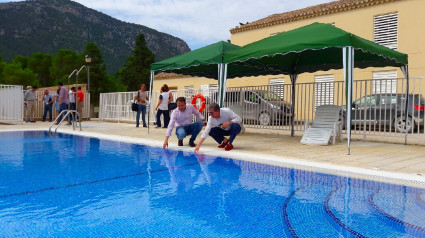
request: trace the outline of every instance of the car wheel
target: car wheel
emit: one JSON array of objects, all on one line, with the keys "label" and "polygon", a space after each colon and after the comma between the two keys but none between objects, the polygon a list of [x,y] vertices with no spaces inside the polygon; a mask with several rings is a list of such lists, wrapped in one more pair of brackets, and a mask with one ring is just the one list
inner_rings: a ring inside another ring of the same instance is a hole
[{"label": "car wheel", "polygon": [[269,114],[267,113],[261,113],[258,119],[260,124],[260,125],[265,126],[267,126],[271,124],[271,118]]},{"label": "car wheel", "polygon": [[407,119],[407,129],[406,127],[406,121],[404,115],[403,117],[399,117],[395,118],[394,124],[394,128],[396,132],[406,133],[406,128],[407,130],[407,131],[411,131],[413,126],[412,119],[413,118],[408,117]]}]

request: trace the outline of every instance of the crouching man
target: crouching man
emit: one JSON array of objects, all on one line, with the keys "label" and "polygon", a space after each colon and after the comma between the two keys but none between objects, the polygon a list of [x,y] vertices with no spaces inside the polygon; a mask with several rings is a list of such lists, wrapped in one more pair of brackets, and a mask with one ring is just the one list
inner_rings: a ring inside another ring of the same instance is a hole
[{"label": "crouching man", "polygon": [[[179,97],[176,101],[177,105],[177,109],[173,111],[172,116],[171,114],[171,119],[167,128],[165,142],[164,140],[163,147],[164,149],[168,147],[168,140],[171,135],[175,125],[176,127],[176,133],[178,140],[178,146],[183,146],[183,140],[186,136],[191,135],[189,142],[189,146],[194,147],[196,146],[195,139],[202,129],[203,125],[206,124],[203,116],[199,112],[192,104],[187,104],[185,97]],[[193,123],[192,123],[192,115],[196,116],[199,120]]]},{"label": "crouching man", "polygon": [[[236,136],[241,132],[241,128],[240,123],[242,123],[242,118],[228,108],[220,108],[218,104],[214,103],[210,105],[208,110],[209,116],[208,122],[205,130],[201,136],[200,140],[194,151],[195,153],[199,152],[199,149],[201,145],[209,135],[219,144],[218,148],[225,148],[226,151],[233,149],[233,142]],[[229,138],[225,138],[224,136],[230,136]]]}]

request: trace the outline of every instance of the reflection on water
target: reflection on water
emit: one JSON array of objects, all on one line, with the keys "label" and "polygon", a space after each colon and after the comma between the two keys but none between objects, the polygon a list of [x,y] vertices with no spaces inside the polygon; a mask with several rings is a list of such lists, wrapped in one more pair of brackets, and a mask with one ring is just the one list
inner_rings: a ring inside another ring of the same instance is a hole
[{"label": "reflection on water", "polygon": [[416,237],[425,236],[425,191],[420,189],[298,170],[224,158],[150,147],[69,135],[59,134],[55,137],[48,137],[45,132],[2,132],[0,136],[0,143],[4,147],[0,151],[0,226],[3,236],[64,236],[77,237],[100,236],[173,237],[283,237],[289,236],[312,237]]}]

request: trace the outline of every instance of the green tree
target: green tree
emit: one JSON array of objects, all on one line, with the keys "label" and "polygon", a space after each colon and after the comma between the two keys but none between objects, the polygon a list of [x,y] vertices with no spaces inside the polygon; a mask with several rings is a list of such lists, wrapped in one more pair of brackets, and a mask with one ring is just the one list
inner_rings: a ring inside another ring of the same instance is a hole
[{"label": "green tree", "polygon": [[127,86],[128,90],[134,91],[139,89],[141,84],[144,83],[148,85],[150,81],[150,65],[154,62],[155,56],[148,48],[146,44],[145,38],[143,34],[139,34],[136,38],[135,47],[132,51],[132,55],[127,58],[125,67],[121,68],[118,74],[119,78],[121,78],[122,82]]},{"label": "green tree", "polygon": [[4,84],[14,85],[18,85],[29,86],[29,85],[34,86],[34,85],[39,86],[37,78],[37,75],[28,68],[23,69],[22,63],[18,62],[13,62],[9,64],[3,64],[3,70],[1,74],[1,79]]},{"label": "green tree", "polygon": [[28,67],[29,57],[20,55],[17,55],[12,61],[12,63],[20,63],[22,68],[22,69],[26,69]]},{"label": "green tree", "polygon": [[71,74],[74,69],[78,69],[83,63],[84,62],[82,58],[77,54],[73,51],[66,49],[60,49],[57,53],[53,58],[52,62],[52,66],[49,68],[51,79],[52,77],[53,85],[55,85],[61,81],[65,84],[67,83],[67,79],[69,74]]},{"label": "green tree", "polygon": [[[106,80],[106,74],[105,76],[106,67],[104,63],[103,57],[99,49],[95,43],[91,42],[86,44],[85,50],[83,55],[89,55],[93,58],[90,64],[90,93],[91,103],[95,105],[99,105],[99,97],[100,93],[107,92],[107,88],[108,88]],[[79,75],[78,82],[87,82],[86,78]],[[82,56],[79,58],[83,58]]]},{"label": "green tree", "polygon": [[49,54],[43,54],[39,52],[35,53],[33,53],[30,58],[28,64],[28,68],[30,68],[33,72],[38,74],[38,80],[40,85],[43,86],[52,86],[54,83],[51,78],[49,69],[52,65],[52,56]]},{"label": "green tree", "polygon": [[114,75],[110,74],[106,74],[105,81],[105,92],[126,92],[127,90],[127,86],[122,83],[121,80]]}]

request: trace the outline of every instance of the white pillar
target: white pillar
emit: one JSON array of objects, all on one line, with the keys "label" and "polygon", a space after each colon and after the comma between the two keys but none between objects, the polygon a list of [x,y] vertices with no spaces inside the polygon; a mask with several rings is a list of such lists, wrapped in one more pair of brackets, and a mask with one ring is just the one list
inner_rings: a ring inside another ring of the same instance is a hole
[{"label": "white pillar", "polygon": [[223,107],[226,93],[227,74],[227,64],[221,63],[222,64],[218,64],[218,96],[217,101],[220,107]]},{"label": "white pillar", "polygon": [[[402,66],[401,69],[406,79],[406,98],[404,114],[407,119],[408,109],[408,104],[409,96],[408,98],[409,90],[409,76],[408,65],[404,65],[406,66]],[[408,129],[408,121],[406,118],[405,123],[405,129],[406,127],[405,136],[405,144],[407,144],[407,140],[408,132],[407,127]]]},{"label": "white pillar", "polygon": [[152,99],[152,93],[153,83],[155,71],[152,71],[151,69],[150,73],[150,77],[149,92],[149,99],[148,108],[149,106],[147,115],[148,117],[148,135],[150,131],[149,132],[150,124],[150,114],[152,103],[151,105]]},{"label": "white pillar", "polygon": [[347,137],[348,155],[350,155],[351,139],[351,119],[352,101],[353,81],[354,59],[354,52],[353,47],[349,46],[350,47],[343,47],[343,61],[344,77],[346,93],[346,117],[347,123],[346,125]]}]

